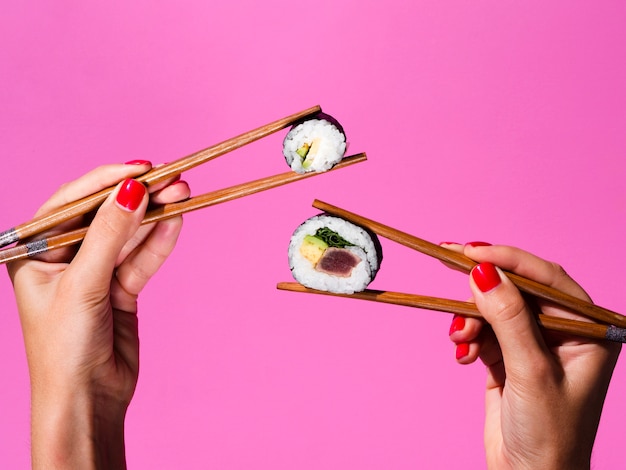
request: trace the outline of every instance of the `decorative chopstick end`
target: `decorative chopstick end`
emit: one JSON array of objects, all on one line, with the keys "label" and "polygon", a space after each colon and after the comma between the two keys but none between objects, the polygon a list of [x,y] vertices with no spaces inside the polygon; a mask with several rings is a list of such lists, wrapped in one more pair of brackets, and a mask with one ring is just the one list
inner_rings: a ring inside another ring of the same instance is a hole
[{"label": "decorative chopstick end", "polygon": [[28,256],[33,256],[37,254],[47,252],[49,247],[47,239],[41,239],[39,240],[35,240],[26,244]]},{"label": "decorative chopstick end", "polygon": [[626,329],[624,328],[617,327],[613,325],[609,325],[606,332],[605,338],[608,340],[622,343],[626,343]]},{"label": "decorative chopstick end", "polygon": [[4,247],[18,241],[19,237],[15,228],[12,228],[8,230],[3,232],[0,232],[0,247]]}]

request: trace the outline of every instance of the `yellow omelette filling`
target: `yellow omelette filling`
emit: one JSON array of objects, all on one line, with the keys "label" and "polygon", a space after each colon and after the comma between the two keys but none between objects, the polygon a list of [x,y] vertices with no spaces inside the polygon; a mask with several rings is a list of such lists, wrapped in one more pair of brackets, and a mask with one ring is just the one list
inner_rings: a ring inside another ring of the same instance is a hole
[{"label": "yellow omelette filling", "polygon": [[311,235],[304,236],[303,242],[300,247],[300,253],[304,258],[308,260],[315,266],[322,257],[325,251],[329,245],[322,240],[316,237]]}]

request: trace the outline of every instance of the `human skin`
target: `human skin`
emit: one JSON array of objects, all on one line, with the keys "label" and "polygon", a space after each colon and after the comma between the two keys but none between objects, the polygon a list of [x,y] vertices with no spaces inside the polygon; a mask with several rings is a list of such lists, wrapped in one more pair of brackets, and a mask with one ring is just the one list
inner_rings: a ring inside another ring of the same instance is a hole
[{"label": "human skin", "polygon": [[[137,382],[139,363],[137,301],[139,293],[164,262],[174,247],[182,225],[181,217],[146,226],[139,226],[149,202],[161,204],[189,198],[189,186],[176,178],[151,189],[151,195],[141,184],[129,179],[150,169],[150,162],[135,161],[128,164],[102,166],[63,186],[39,209],[37,216],[102,189],[118,184],[115,190],[98,210],[80,247],[55,250],[32,259],[10,263],[8,269],[14,288],[22,327],[31,383],[31,443],[32,465],[33,469],[98,468],[125,468],[124,419]],[[82,225],[82,217],[48,231],[44,236]]]},{"label": "human skin", "polygon": [[456,344],[456,360],[462,364],[470,364],[480,359],[487,368],[484,440],[488,467],[494,469],[588,469],[604,401],[621,346],[617,343],[587,339],[541,330],[533,316],[533,312],[570,318],[583,319],[578,315],[544,301],[526,301],[502,270],[514,272],[585,300],[591,300],[583,289],[558,265],[516,248],[479,244],[446,244],[448,248],[461,252],[479,263],[470,274],[470,286],[473,298],[486,323],[477,319],[455,317],[450,328],[450,339]]}]

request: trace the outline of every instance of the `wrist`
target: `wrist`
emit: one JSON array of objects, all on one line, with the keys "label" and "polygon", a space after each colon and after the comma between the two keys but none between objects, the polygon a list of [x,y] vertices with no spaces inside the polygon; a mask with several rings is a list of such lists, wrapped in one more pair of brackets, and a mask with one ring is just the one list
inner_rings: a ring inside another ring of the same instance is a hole
[{"label": "wrist", "polygon": [[73,468],[89,469],[110,468],[125,469],[124,426],[126,406],[120,403],[114,403],[93,393],[76,390],[65,390],[61,393],[55,393],[50,390],[40,392],[34,387],[31,400],[32,456],[33,469],[50,469]]}]

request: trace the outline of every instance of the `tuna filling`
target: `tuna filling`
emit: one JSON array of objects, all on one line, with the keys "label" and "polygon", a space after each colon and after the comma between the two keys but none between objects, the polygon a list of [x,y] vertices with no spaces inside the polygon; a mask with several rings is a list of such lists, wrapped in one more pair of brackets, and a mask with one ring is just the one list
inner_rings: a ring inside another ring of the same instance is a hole
[{"label": "tuna filling", "polygon": [[360,258],[347,249],[329,247],[331,248],[326,249],[323,255],[316,265],[315,269],[318,271],[333,275],[340,277],[348,277],[351,275],[352,271],[360,262]]}]

